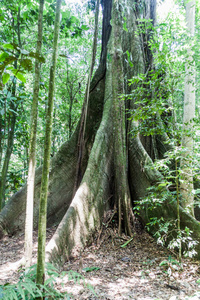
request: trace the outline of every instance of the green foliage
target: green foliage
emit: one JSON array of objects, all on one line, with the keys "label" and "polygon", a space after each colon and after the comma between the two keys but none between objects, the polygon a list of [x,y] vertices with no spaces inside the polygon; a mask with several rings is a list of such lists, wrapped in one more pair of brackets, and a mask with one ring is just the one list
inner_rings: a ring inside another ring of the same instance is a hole
[{"label": "green foliage", "polygon": [[[157,184],[152,186],[148,188],[146,197],[136,202],[135,212],[139,213],[141,208],[143,209],[147,209],[151,211],[156,210],[161,210],[167,202],[177,202],[177,205],[179,205],[179,198],[181,198],[181,194],[179,188],[179,183],[182,179],[182,173],[180,167],[173,163],[175,160],[179,160],[181,157],[181,147],[175,147],[166,153],[164,158],[160,160],[154,161],[154,166],[157,170],[161,172],[163,176],[163,180]],[[196,254],[195,247],[198,242],[192,239],[192,231],[186,227],[182,230],[179,228],[178,221],[178,214],[177,219],[173,219],[163,213],[163,217],[158,218],[156,217],[151,217],[149,223],[146,224],[147,231],[154,232],[154,236],[159,244],[166,246],[170,249],[174,250],[184,249],[182,253],[186,256],[192,257]]]},{"label": "green foliage", "polygon": [[159,266],[167,268],[167,270],[163,272],[167,273],[167,274],[170,278],[172,274],[174,271],[180,270],[178,269],[182,266],[181,265],[178,261],[174,259],[170,256],[169,255],[168,260],[163,260],[160,264]]},{"label": "green foliage", "polygon": [[[153,55],[154,65],[152,68],[148,68],[144,74],[139,74],[131,79],[129,83],[133,90],[133,93],[127,97],[134,103],[132,110],[131,118],[139,122],[138,130],[133,132],[134,135],[138,132],[144,135],[162,134],[164,131],[171,135],[171,127],[168,125],[173,122],[174,117],[176,117],[176,127],[182,126],[183,97],[184,85],[184,78],[185,72],[184,68],[185,62],[186,50],[183,46],[183,41],[187,35],[184,29],[180,30],[180,26],[181,20],[173,18],[168,22],[153,27],[149,20],[139,20],[138,36],[148,32],[151,36],[149,44],[148,43],[149,50]],[[164,126],[161,126],[160,117],[162,118]],[[147,57],[148,55],[147,49],[145,50]],[[128,60],[129,62],[129,55],[127,52]]]},{"label": "green foliage", "polygon": [[55,267],[51,264],[47,264],[46,269],[48,279],[45,281],[44,285],[39,286],[35,283],[36,273],[36,265],[34,265],[25,271],[21,276],[17,284],[6,284],[0,287],[0,299],[5,300],[23,299],[24,300],[30,299],[34,299],[38,297],[45,297],[45,299],[65,299],[66,294],[58,291],[54,286],[56,279],[60,277],[60,275]]},{"label": "green foliage", "polygon": [[44,285],[39,285],[39,286],[35,283],[36,277],[36,265],[32,266],[23,272],[19,279],[18,283],[14,284],[7,283],[4,285],[0,285],[0,299],[5,300],[30,300],[35,299],[38,297],[44,297],[44,299],[71,299],[71,296],[66,292],[61,292],[55,288],[57,280],[61,281],[60,285],[63,285],[62,281],[65,276],[68,275],[68,281],[73,280],[74,284],[83,284],[85,288],[87,288],[95,294],[93,287],[85,282],[85,278],[80,274],[74,271],[65,272],[59,273],[57,269],[52,264],[48,263],[46,265],[46,278]]},{"label": "green foliage", "polygon": [[[148,33],[150,36],[150,42],[144,51],[148,58],[148,47],[153,56],[154,65],[146,70],[146,72],[133,77],[130,81],[130,85],[132,89],[132,93],[126,97],[131,103],[131,110],[128,111],[129,118],[135,121],[136,125],[132,132],[133,136],[139,133],[144,136],[152,136],[152,140],[158,141],[160,136],[169,136],[166,139],[167,148],[171,149],[165,153],[164,157],[159,154],[155,153],[153,168],[156,168],[162,175],[163,180],[148,189],[146,197],[137,202],[134,210],[139,213],[141,208],[151,210],[162,210],[163,204],[172,201],[177,203],[177,220],[171,219],[163,213],[163,217],[157,218],[152,216],[149,223],[146,225],[148,230],[152,231],[160,244],[167,245],[171,249],[179,250],[180,255],[183,246],[185,255],[192,256],[195,254],[195,245],[198,243],[191,238],[192,233],[187,227],[182,230],[180,229],[179,204],[181,200],[180,183],[184,181],[184,173],[180,166],[181,159],[187,154],[188,161],[192,161],[193,165],[193,175],[198,177],[200,161],[199,160],[199,129],[199,121],[194,121],[194,125],[190,129],[183,132],[182,127],[183,104],[185,69],[185,63],[188,59],[187,50],[189,46],[194,52],[194,57],[198,50],[189,39],[183,19],[182,15],[176,14],[176,16],[171,14],[166,22],[159,25],[154,28],[149,20],[138,19],[139,25],[138,35],[142,36]],[[192,136],[194,141],[194,153],[187,153],[187,149],[181,148],[181,135]],[[130,58],[129,53],[127,53],[128,63]],[[198,195],[198,191],[193,190],[193,193]],[[197,75],[200,71],[197,67]],[[184,172],[188,172],[185,167]]]},{"label": "green foliage", "polygon": [[[37,166],[41,165],[43,160],[44,134],[49,79],[50,59],[52,51],[53,34],[55,11],[55,1],[45,1],[43,24],[43,40],[42,55],[38,56],[35,49],[37,40],[38,5],[38,1],[22,0],[15,2],[8,0],[2,0],[0,7],[0,122],[0,130],[1,134],[0,141],[0,172],[2,171],[7,145],[10,120],[14,113],[16,116],[16,122],[14,130],[14,144],[8,170],[6,188],[6,201],[25,181],[27,174],[30,116],[33,87],[34,65],[35,59],[39,59],[42,66],[39,96],[38,114],[37,155],[36,153]],[[52,139],[52,157],[57,152],[62,143],[69,139],[75,130],[81,111],[84,95],[88,68],[91,55],[91,51],[94,23],[94,12],[88,9],[88,3],[62,3],[62,14],[60,32],[59,52],[57,66],[57,73],[55,95],[55,104]],[[100,55],[100,43],[98,43],[98,55]]]}]

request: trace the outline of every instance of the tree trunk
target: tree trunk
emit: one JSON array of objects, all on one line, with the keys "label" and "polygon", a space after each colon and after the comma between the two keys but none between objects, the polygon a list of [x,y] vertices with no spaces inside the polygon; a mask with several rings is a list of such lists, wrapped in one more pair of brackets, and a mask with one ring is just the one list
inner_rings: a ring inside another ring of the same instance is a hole
[{"label": "tree trunk", "polygon": [[[1,175],[0,184],[0,212],[3,207],[4,207],[5,203],[5,196],[6,182],[8,170],[10,159],[12,153],[14,140],[14,133],[16,120],[17,108],[17,103],[12,101],[11,105],[10,106],[11,112],[10,121],[8,125],[8,134],[7,143],[6,147],[7,147],[4,159]],[[16,88],[16,80],[14,77],[12,84],[12,97],[15,98]]]},{"label": "tree trunk", "polygon": [[[192,173],[193,165],[193,120],[195,116],[195,67],[193,55],[191,47],[193,46],[191,44],[190,47],[187,51],[188,55],[187,60],[185,66],[185,84],[184,103],[183,126],[182,147],[183,149],[181,161],[181,172],[182,170],[181,178],[181,182],[180,186],[182,198],[182,206],[190,213],[194,216],[194,199],[193,188],[194,190],[193,181],[193,171]],[[192,38],[194,38],[195,18],[195,1],[188,1],[186,4],[186,20],[190,42],[192,42]]]},{"label": "tree trunk", "polygon": [[111,94],[113,104],[112,108],[113,114],[113,128],[114,164],[114,176],[115,180],[114,184],[115,192],[115,197],[117,200],[118,215],[119,229],[119,234],[123,233],[122,232],[122,220],[123,220],[125,232],[129,235],[131,235],[130,217],[131,209],[129,188],[127,178],[127,155],[126,144],[125,113],[125,101],[119,97],[124,94],[124,82],[123,59],[122,41],[123,29],[123,17],[121,8],[118,0],[113,0],[112,17],[112,32],[110,40],[111,44],[109,50],[112,55],[111,69],[110,73],[112,77],[110,82],[112,95]]},{"label": "tree trunk", "polygon": [[[128,81],[132,76],[145,71],[152,62],[149,55],[144,55],[143,48],[143,39],[136,34],[138,18],[144,17],[153,19],[155,14],[155,0],[143,1],[143,10],[140,2],[133,0],[120,1],[103,0],[102,50],[100,64],[91,83],[85,132],[85,144],[81,167],[81,181],[72,200],[72,194],[77,163],[80,153],[77,148],[80,125],[80,121],[75,132],[69,142],[65,143],[52,161],[52,169],[50,175],[50,187],[48,199],[48,216],[49,222],[55,222],[55,213],[57,221],[63,217],[56,232],[46,248],[47,260],[57,264],[62,265],[69,256],[79,253],[80,249],[86,244],[95,230],[100,226],[102,217],[105,210],[111,207],[117,207],[120,213],[120,206],[122,214],[118,214],[121,219],[121,230],[128,232],[130,216],[128,209],[130,196],[132,203],[144,196],[148,187],[162,180],[162,175],[153,168],[153,163],[142,143],[139,135],[133,138],[129,133],[135,125],[132,121],[126,120],[125,107],[119,96],[120,92],[130,93],[132,88],[128,85]],[[23,211],[22,189],[9,202],[0,215],[0,223],[1,229],[11,232],[15,231],[23,222],[24,215],[18,213],[18,203]],[[166,200],[161,209],[150,211],[146,208],[142,212],[141,216],[144,223],[148,222],[151,214],[158,217],[163,214],[167,217],[172,215],[176,220],[176,205]],[[200,242],[200,223],[180,209],[182,229],[186,225],[194,231],[193,237]],[[38,186],[40,186],[40,178],[36,174],[35,225],[37,224],[37,210]],[[8,224],[15,211],[18,217],[14,224]],[[128,64],[126,50],[132,58],[133,68]],[[198,256],[200,256],[200,246],[197,246]],[[111,34],[111,23],[113,27]]]},{"label": "tree trunk", "polygon": [[53,119],[53,112],[55,77],[56,67],[57,61],[58,43],[60,24],[61,4],[62,0],[57,0],[56,5],[56,11],[54,25],[54,34],[53,45],[52,62],[50,68],[49,88],[48,99],[48,105],[46,119],[46,123],[44,147],[44,156],[43,163],[42,176],[40,196],[39,219],[38,226],[38,240],[37,263],[37,267],[36,282],[40,285],[44,284],[45,278],[45,256],[46,234],[47,212],[47,204],[49,176],[50,162],[51,142],[51,138]]},{"label": "tree trunk", "polygon": [[[31,131],[30,136],[29,159],[28,177],[27,182],[27,191],[26,210],[25,233],[25,249],[24,251],[26,268],[31,265],[32,257],[32,247],[33,225],[33,214],[34,192],[35,171],[36,159],[36,138],[37,124],[38,104],[38,100],[40,81],[40,64],[39,59],[36,58],[35,65],[35,78],[33,92],[33,96],[31,116]],[[39,10],[38,23],[38,36],[37,45],[36,49],[37,57],[40,57],[41,53],[42,43],[43,10],[44,4],[44,0],[40,0]]]}]

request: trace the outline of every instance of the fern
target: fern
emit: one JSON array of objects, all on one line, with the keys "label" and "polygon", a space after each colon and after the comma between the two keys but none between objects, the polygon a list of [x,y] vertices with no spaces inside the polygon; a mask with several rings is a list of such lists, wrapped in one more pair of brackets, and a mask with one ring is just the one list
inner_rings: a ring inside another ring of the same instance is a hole
[{"label": "fern", "polygon": [[78,273],[73,271],[58,273],[58,271],[53,265],[48,263],[46,266],[46,270],[47,278],[45,281],[44,285],[37,286],[36,282],[36,265],[34,265],[24,271],[21,276],[17,284],[13,284],[7,283],[4,285],[0,285],[0,300],[32,300],[38,297],[42,297],[46,299],[71,299],[70,295],[66,293],[63,293],[57,290],[54,285],[57,278],[63,278],[68,273],[68,280],[72,280],[76,283],[80,284],[82,282],[85,288],[87,288],[95,294],[95,292],[92,286],[88,284],[86,284],[84,276]]}]

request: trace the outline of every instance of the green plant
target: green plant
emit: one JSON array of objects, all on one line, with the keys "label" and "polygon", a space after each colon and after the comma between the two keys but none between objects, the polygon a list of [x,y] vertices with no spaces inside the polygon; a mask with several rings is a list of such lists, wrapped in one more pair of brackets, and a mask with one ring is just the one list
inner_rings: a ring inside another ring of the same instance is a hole
[{"label": "green plant", "polygon": [[164,260],[161,262],[159,266],[161,267],[165,267],[166,270],[163,271],[167,274],[169,279],[170,279],[170,278],[174,272],[179,270],[181,266],[181,264],[176,260],[170,256],[169,255],[168,260]]},{"label": "green plant", "polygon": [[63,272],[59,273],[57,269],[51,264],[47,262],[46,267],[46,278],[44,285],[40,285],[36,284],[36,264],[25,270],[20,277],[19,281],[15,284],[6,283],[6,284],[0,286],[0,299],[5,300],[32,300],[38,297],[42,297],[46,300],[47,299],[71,299],[71,297],[68,293],[64,292],[60,292],[55,286],[55,284],[58,278],[61,279],[61,286],[64,276],[68,275],[68,280],[73,280],[74,282],[79,284],[82,283],[84,287],[89,289],[95,294],[94,290],[91,285],[87,284],[84,277],[80,274],[71,270],[71,271],[67,272]]},{"label": "green plant", "polygon": [[181,172],[176,163],[175,166],[175,170],[170,168],[173,164],[175,158],[172,154],[173,151],[170,151],[170,155],[162,160],[156,161],[153,165],[163,174],[163,180],[159,183],[151,187],[147,190],[147,196],[140,200],[136,202],[135,211],[139,214],[141,209],[148,209],[149,211],[158,210],[162,210],[162,208],[166,202],[177,202],[177,218],[175,219],[170,217],[164,213],[162,217],[158,218],[158,217],[151,216],[149,222],[145,225],[148,231],[154,232],[154,236],[159,244],[167,247],[172,250],[178,250],[179,254],[179,262],[181,262],[182,252],[185,256],[192,257],[196,254],[195,247],[198,242],[192,239],[192,231],[187,227],[181,229],[180,225],[179,208],[179,197],[181,197],[179,187],[179,183]]},{"label": "green plant", "polygon": [[[162,178],[160,182],[150,187],[147,191],[147,196],[136,203],[135,212],[140,213],[141,208],[144,210],[155,211],[162,211],[163,204],[175,202],[177,209],[176,213],[177,215],[176,219],[169,217],[167,212],[163,212],[161,217],[156,217],[150,212],[150,221],[146,226],[149,231],[153,232],[159,243],[166,245],[171,249],[179,250],[179,262],[183,253],[191,257],[196,253],[194,247],[198,243],[191,238],[192,232],[186,227],[181,227],[180,218],[180,207],[185,201],[180,188],[185,183],[186,188],[190,182],[187,175],[191,173],[191,165],[194,178],[199,171],[199,155],[195,149],[199,144],[199,139],[197,127],[197,122],[192,124],[189,130],[183,129],[182,123],[184,82],[185,73],[184,69],[184,65],[188,58],[186,51],[182,44],[183,32],[187,36],[184,26],[180,32],[177,28],[180,24],[180,20],[171,19],[170,23],[164,23],[160,25],[155,29],[145,21],[141,23],[138,34],[142,35],[146,29],[151,33],[151,40],[149,46],[154,56],[154,65],[143,74],[139,74],[130,80],[130,85],[133,89],[133,93],[128,96],[128,100],[132,103],[131,108],[128,112],[130,119],[135,121],[137,126],[133,127],[132,134],[134,135],[150,136],[152,143],[152,148],[153,170],[158,170]],[[181,146],[182,140],[182,136],[192,136],[194,143],[194,150],[192,153],[185,147]],[[158,144],[161,136],[164,140],[163,145],[164,151],[158,151]],[[181,167],[181,163],[187,159],[187,165],[185,168]],[[196,195],[200,192],[194,189],[188,191]],[[189,212],[194,209],[188,206],[185,210]]]}]

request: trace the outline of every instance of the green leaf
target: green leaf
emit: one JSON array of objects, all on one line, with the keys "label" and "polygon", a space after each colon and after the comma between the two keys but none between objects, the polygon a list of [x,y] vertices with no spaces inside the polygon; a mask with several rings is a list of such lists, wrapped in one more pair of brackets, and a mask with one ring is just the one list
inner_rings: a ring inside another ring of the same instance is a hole
[{"label": "green leaf", "polygon": [[133,68],[133,64],[131,60],[131,56],[128,50],[126,52],[128,61],[131,68],[132,66]]},{"label": "green leaf", "polygon": [[4,85],[5,84],[9,81],[10,77],[10,74],[6,73],[4,73],[2,77],[2,81]]},{"label": "green leaf", "polygon": [[6,288],[4,295],[5,298],[2,299],[14,299],[18,300],[19,298],[18,299],[16,288],[10,288],[7,290]]},{"label": "green leaf", "polygon": [[166,265],[164,266],[168,265],[169,262],[166,260],[164,260],[158,265],[161,266]]},{"label": "green leaf", "polygon": [[89,30],[89,27],[86,25],[82,25],[81,28],[83,30]]},{"label": "green leaf", "polygon": [[3,293],[3,289],[0,285],[0,299],[2,299],[4,294]]},{"label": "green leaf", "polygon": [[12,49],[13,51],[14,47],[12,44],[4,44],[3,47],[7,49]]},{"label": "green leaf", "polygon": [[126,22],[124,22],[123,25],[123,30],[127,32],[128,32],[128,30],[126,26]]},{"label": "green leaf", "polygon": [[69,19],[70,17],[70,11],[62,11],[62,16],[63,20],[64,18]]},{"label": "green leaf", "polygon": [[197,189],[193,191],[193,194],[198,195],[196,194],[200,194],[200,189]]},{"label": "green leaf", "polygon": [[86,272],[96,271],[100,269],[99,267],[87,267],[82,270]]},{"label": "green leaf", "polygon": [[22,284],[18,284],[17,287],[20,294],[23,300],[27,300],[25,298],[25,294],[24,290],[21,285]]},{"label": "green leaf", "polygon": [[75,16],[72,16],[70,19],[71,23],[75,23],[75,24],[79,23],[78,17],[77,19]]},{"label": "green leaf", "polygon": [[133,237],[130,239],[122,245],[119,247],[123,248],[127,246],[133,239]]},{"label": "green leaf", "polygon": [[12,70],[12,71],[16,78],[17,78],[23,82],[26,83],[26,80],[22,73],[17,70]]},{"label": "green leaf", "polygon": [[163,187],[167,185],[167,184],[168,183],[165,182],[161,183],[157,186],[162,187]]},{"label": "green leaf", "polygon": [[34,297],[33,298],[35,297],[34,290],[38,289],[37,288],[36,282],[35,284],[32,280],[30,280],[26,279],[26,282],[23,283],[23,285],[26,291],[30,292],[28,293],[30,294]]},{"label": "green leaf", "polygon": [[0,54],[0,62],[4,61],[9,55],[8,53],[4,52]]}]

